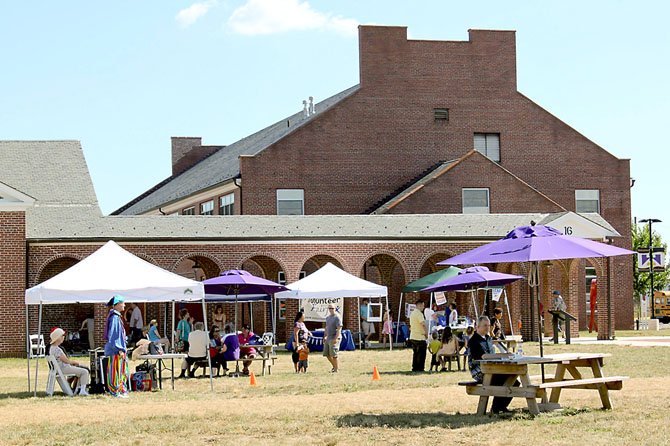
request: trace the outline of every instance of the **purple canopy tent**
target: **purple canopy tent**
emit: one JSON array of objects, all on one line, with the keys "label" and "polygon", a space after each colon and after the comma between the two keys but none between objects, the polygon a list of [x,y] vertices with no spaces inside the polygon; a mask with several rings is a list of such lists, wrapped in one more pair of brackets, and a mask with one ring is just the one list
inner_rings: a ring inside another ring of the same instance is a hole
[{"label": "purple canopy tent", "polygon": [[[491,271],[487,267],[479,266],[475,266],[459,271],[457,275],[447,278],[421,290],[424,292],[449,291],[465,291],[472,290],[475,294],[480,288],[489,287],[499,287],[524,278],[522,276],[507,274]],[[477,304],[475,301],[474,293],[472,296],[476,317],[478,317],[477,310]]]},{"label": "purple canopy tent", "polygon": [[[438,263],[438,265],[455,265],[518,262],[530,262],[531,266],[528,279],[531,292],[531,319],[534,325],[534,288],[538,288],[537,293],[537,299],[538,307],[540,301],[539,286],[538,262],[545,260],[575,259],[582,258],[607,257],[634,254],[633,251],[577,237],[565,235],[550,226],[532,225],[515,228],[502,239],[476,248]],[[540,354],[543,355],[542,335],[540,329],[541,317],[538,313],[538,336],[540,343]],[[534,335],[534,326],[530,330]]]},{"label": "purple canopy tent", "polygon": [[[271,296],[276,292],[289,290],[284,286],[270,280],[255,276],[247,271],[243,270],[228,270],[221,273],[219,276],[203,281],[205,292],[206,301],[235,301],[235,330],[237,330],[237,304],[240,297],[246,302],[259,300],[266,301],[271,300]],[[275,330],[273,317],[273,334]],[[273,307],[273,315],[275,312]]]}]

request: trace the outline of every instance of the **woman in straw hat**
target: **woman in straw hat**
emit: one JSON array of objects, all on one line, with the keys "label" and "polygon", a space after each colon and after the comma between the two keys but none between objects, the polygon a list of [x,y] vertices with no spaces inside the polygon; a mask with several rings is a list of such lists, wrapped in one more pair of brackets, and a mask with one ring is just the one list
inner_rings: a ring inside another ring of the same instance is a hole
[{"label": "woman in straw hat", "polygon": [[64,340],[65,332],[62,328],[56,327],[50,332],[50,353],[59,363],[59,365],[64,374],[69,375],[71,374],[76,376],[78,380],[78,384],[75,390],[75,395],[88,396],[87,385],[89,384],[90,374],[87,368],[81,367],[79,363],[70,359],[60,347]]},{"label": "woman in straw hat", "polygon": [[107,320],[105,331],[105,338],[107,341],[104,351],[105,355],[109,358],[107,370],[107,384],[109,392],[113,396],[123,398],[128,398],[128,366],[126,354],[127,350],[126,335],[122,319],[122,315],[125,308],[124,298],[120,295],[116,295],[108,302],[108,306],[111,307]]}]

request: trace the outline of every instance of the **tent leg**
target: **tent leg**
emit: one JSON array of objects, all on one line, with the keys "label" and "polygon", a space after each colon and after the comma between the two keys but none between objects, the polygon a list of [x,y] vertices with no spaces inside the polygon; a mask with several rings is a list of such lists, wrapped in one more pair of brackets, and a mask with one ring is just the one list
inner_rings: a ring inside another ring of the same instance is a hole
[{"label": "tent leg", "polygon": [[[28,306],[26,303],[25,307],[26,309],[25,313],[26,323],[26,331],[27,365],[28,389],[29,393],[31,389],[30,363],[31,359],[31,349],[29,331],[29,319],[28,321],[29,313]],[[38,339],[38,354],[39,352],[39,337]]]},{"label": "tent leg", "polygon": [[173,300],[172,305],[172,317],[171,336],[171,347],[175,352],[175,303]]},{"label": "tent leg", "polygon": [[253,310],[253,302],[250,302],[249,305],[250,319],[251,331],[255,333],[254,327]]},{"label": "tent leg", "polygon": [[[393,341],[392,336],[393,335],[389,334],[389,351],[392,351],[393,347]],[[390,309],[389,304],[388,295],[387,293],[386,300],[386,305],[387,311]],[[383,323],[382,325],[382,331],[384,330]],[[382,319],[383,321],[383,316]]]},{"label": "tent leg", "polygon": [[362,346],[361,328],[360,307],[360,297],[357,297],[357,302],[356,313],[358,321],[358,331],[359,349],[363,349]]},{"label": "tent leg", "polygon": [[400,319],[402,304],[404,293],[401,293],[400,295],[398,311],[396,321],[397,319],[397,324],[395,336],[395,341],[397,344],[398,340],[398,337],[400,329]]},{"label": "tent leg", "polygon": [[[36,397],[38,382],[39,357],[36,358],[35,375],[35,379],[34,381],[35,385],[34,392],[34,396]],[[41,335],[41,330],[43,305],[41,301],[39,305],[38,322],[38,337],[40,333]]]},{"label": "tent leg", "polygon": [[514,332],[512,320],[510,310],[507,293],[505,288],[503,288],[503,290],[508,317],[510,326],[511,334],[513,336],[514,336]]},{"label": "tent leg", "polygon": [[[210,350],[208,345],[208,347],[206,350],[209,370],[210,384],[210,389],[213,393],[213,381],[212,366]],[[203,315],[205,330],[206,333],[209,333],[207,318],[206,305],[204,296],[203,295],[202,302]]]},{"label": "tent leg", "polygon": [[478,296],[478,290],[476,291],[471,292],[471,299],[474,307],[475,315],[475,320],[477,321],[479,317],[478,310],[477,302],[477,298],[475,296],[476,292]]}]

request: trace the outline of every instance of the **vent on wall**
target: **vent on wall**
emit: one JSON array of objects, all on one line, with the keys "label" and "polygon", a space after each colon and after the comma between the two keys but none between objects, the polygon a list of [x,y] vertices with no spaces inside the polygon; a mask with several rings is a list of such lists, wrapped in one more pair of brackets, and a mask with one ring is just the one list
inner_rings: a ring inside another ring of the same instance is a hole
[{"label": "vent on wall", "polygon": [[449,109],[447,108],[435,108],[434,111],[434,120],[437,121],[448,121],[449,119]]}]

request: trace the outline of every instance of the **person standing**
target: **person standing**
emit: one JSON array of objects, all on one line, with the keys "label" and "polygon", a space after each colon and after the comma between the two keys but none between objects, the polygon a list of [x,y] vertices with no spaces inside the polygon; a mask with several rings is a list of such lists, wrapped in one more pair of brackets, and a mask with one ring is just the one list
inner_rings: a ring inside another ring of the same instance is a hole
[{"label": "person standing", "polygon": [[89,350],[95,350],[94,333],[94,318],[93,314],[89,314],[87,318],[83,320],[81,325],[79,331],[85,330],[87,331],[87,335],[89,346]]},{"label": "person standing", "polygon": [[329,315],[327,316],[325,321],[324,344],[323,354],[328,360],[332,366],[331,373],[337,373],[339,369],[339,363],[338,359],[339,347],[341,339],[342,323],[340,316],[336,313],[336,308],[334,304],[329,304],[328,309]]},{"label": "person standing", "polygon": [[185,307],[180,310],[180,320],[177,326],[177,340],[182,344],[182,349],[176,348],[176,352],[188,352],[189,348],[189,343],[188,341],[191,330],[191,326],[189,322],[190,316],[188,311]]},{"label": "person standing", "polygon": [[[478,318],[476,330],[469,340],[468,345],[469,352],[468,363],[472,377],[481,384],[483,380],[483,374],[479,362],[485,354],[494,354],[495,350],[489,332],[491,328],[491,322],[487,316],[483,315]],[[513,398],[510,397],[494,397],[492,404],[492,413],[510,412],[507,408]],[[490,385],[495,386],[503,385],[510,375],[493,375]],[[513,386],[519,386],[518,379]]]},{"label": "person standing", "polygon": [[295,372],[298,373],[299,371],[299,365],[298,367],[299,359],[298,347],[305,341],[306,342],[311,334],[307,328],[304,322],[305,320],[303,311],[298,311],[295,317],[294,322],[293,330],[292,351],[292,359],[294,366]]},{"label": "person standing", "polygon": [[111,307],[106,324],[104,337],[107,341],[105,345],[104,352],[108,358],[107,377],[107,386],[111,395],[115,397],[128,398],[128,374],[127,351],[126,337],[122,317],[123,312],[125,308],[124,297],[117,295],[110,299],[107,305]]},{"label": "person standing", "polygon": [[[551,293],[555,296],[554,297],[552,305],[552,309],[556,311],[560,311],[567,312],[567,306],[559,290],[555,290]],[[563,332],[562,326],[562,321],[559,317],[558,322],[558,331]],[[563,338],[566,335],[563,333]]]},{"label": "person standing", "polygon": [[142,330],[144,326],[143,320],[142,313],[138,305],[134,303],[130,303],[129,305],[132,311],[130,319],[131,337],[130,342],[135,343],[142,338]]},{"label": "person standing", "polygon": [[423,372],[425,368],[425,364],[427,348],[427,341],[428,333],[424,313],[425,302],[421,301],[418,301],[415,308],[410,315],[410,331],[409,342],[411,345],[413,350],[412,367],[412,372]]},{"label": "person standing", "polygon": [[458,313],[457,309],[456,304],[452,302],[448,306],[450,310],[449,314],[448,325],[450,326],[454,326],[458,325]]},{"label": "person standing", "polygon": [[368,321],[369,311],[369,299],[365,298],[360,306],[359,313],[360,316],[361,330],[365,336],[364,341],[365,347],[369,347],[369,342],[372,335],[375,334],[375,330],[374,323]]}]

